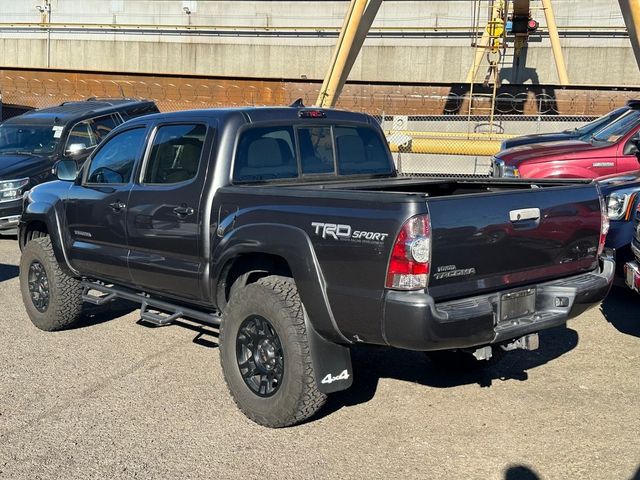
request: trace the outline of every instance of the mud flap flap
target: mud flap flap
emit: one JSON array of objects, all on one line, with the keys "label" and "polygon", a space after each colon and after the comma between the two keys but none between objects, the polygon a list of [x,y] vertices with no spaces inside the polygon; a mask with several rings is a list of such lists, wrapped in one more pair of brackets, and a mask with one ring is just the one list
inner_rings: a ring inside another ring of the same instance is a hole
[{"label": "mud flap flap", "polygon": [[349,347],[328,341],[318,333],[317,333],[305,312],[305,322],[316,382],[319,390],[323,393],[327,394],[347,389],[353,384],[353,374],[350,351]]}]

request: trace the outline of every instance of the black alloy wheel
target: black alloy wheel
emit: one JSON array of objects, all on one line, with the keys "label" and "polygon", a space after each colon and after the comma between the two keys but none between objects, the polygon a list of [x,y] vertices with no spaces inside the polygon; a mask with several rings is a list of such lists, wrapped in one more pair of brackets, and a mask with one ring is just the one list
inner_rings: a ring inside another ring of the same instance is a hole
[{"label": "black alloy wheel", "polygon": [[241,376],[248,387],[257,395],[261,397],[269,397],[275,394],[281,386],[284,375],[284,356],[281,342],[275,330],[269,321],[260,315],[252,315],[244,320],[239,329],[236,340],[236,359]]},{"label": "black alloy wheel", "polygon": [[28,283],[31,300],[35,308],[40,312],[44,312],[48,309],[49,305],[50,294],[49,283],[46,271],[43,265],[38,260],[33,261],[29,267],[28,276]]}]

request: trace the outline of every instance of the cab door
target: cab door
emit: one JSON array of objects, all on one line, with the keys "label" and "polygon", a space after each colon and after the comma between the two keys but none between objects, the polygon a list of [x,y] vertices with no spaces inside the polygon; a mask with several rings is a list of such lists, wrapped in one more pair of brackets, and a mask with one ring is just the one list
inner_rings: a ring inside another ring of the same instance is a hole
[{"label": "cab door", "polygon": [[207,169],[206,154],[210,149],[212,133],[204,123],[188,123],[160,124],[154,130],[149,151],[143,164],[139,179],[132,187],[129,197],[129,208],[127,218],[127,234],[130,251],[128,260],[129,268],[134,284],[143,289],[156,291],[172,296],[197,300],[201,300],[200,285],[205,255],[202,251],[202,217],[201,200]]},{"label": "cab door", "polygon": [[127,261],[128,253],[126,230],[126,217],[134,169],[143,153],[147,130],[144,125],[119,132],[98,148],[85,167],[80,181],[71,186],[65,206],[71,244],[69,255],[71,263],[83,274],[101,279],[113,279],[121,283],[130,280]]}]

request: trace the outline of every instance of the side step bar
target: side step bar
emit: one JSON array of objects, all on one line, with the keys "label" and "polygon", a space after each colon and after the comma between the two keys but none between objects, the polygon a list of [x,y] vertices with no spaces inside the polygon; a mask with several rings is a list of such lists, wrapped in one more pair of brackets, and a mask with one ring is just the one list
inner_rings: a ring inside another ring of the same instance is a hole
[{"label": "side step bar", "polygon": [[[146,294],[119,287],[108,286],[100,282],[82,281],[83,290],[82,297],[83,301],[96,305],[103,305],[118,298],[124,299],[140,304],[141,314],[141,320],[152,325],[159,326],[168,325],[181,318],[198,321],[203,324],[215,327],[219,327],[221,320],[220,313],[207,313],[168,302],[151,298]],[[96,295],[89,292],[100,292],[101,295]]]}]

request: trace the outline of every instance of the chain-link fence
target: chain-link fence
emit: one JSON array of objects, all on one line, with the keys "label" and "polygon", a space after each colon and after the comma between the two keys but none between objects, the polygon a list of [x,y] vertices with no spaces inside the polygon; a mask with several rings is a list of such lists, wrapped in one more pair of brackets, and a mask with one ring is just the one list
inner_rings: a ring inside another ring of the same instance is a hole
[{"label": "chain-link fence", "polygon": [[[574,128],[637,97],[638,91],[599,90],[574,88],[553,90],[534,86],[527,92],[501,91],[494,100],[481,90],[471,95],[464,85],[450,86],[409,86],[348,84],[343,90],[338,107],[373,114],[379,119],[401,171],[406,173],[437,174],[487,175],[490,164],[490,157],[498,151],[503,140],[517,135],[558,131]],[[68,101],[90,98],[147,98],[155,101],[161,111],[238,106],[287,105],[302,97],[305,105],[314,105],[320,86],[319,82],[209,79],[203,78],[115,76],[64,72],[33,72],[0,70],[0,90],[2,94],[2,119],[7,118],[33,108],[42,108]]]}]

